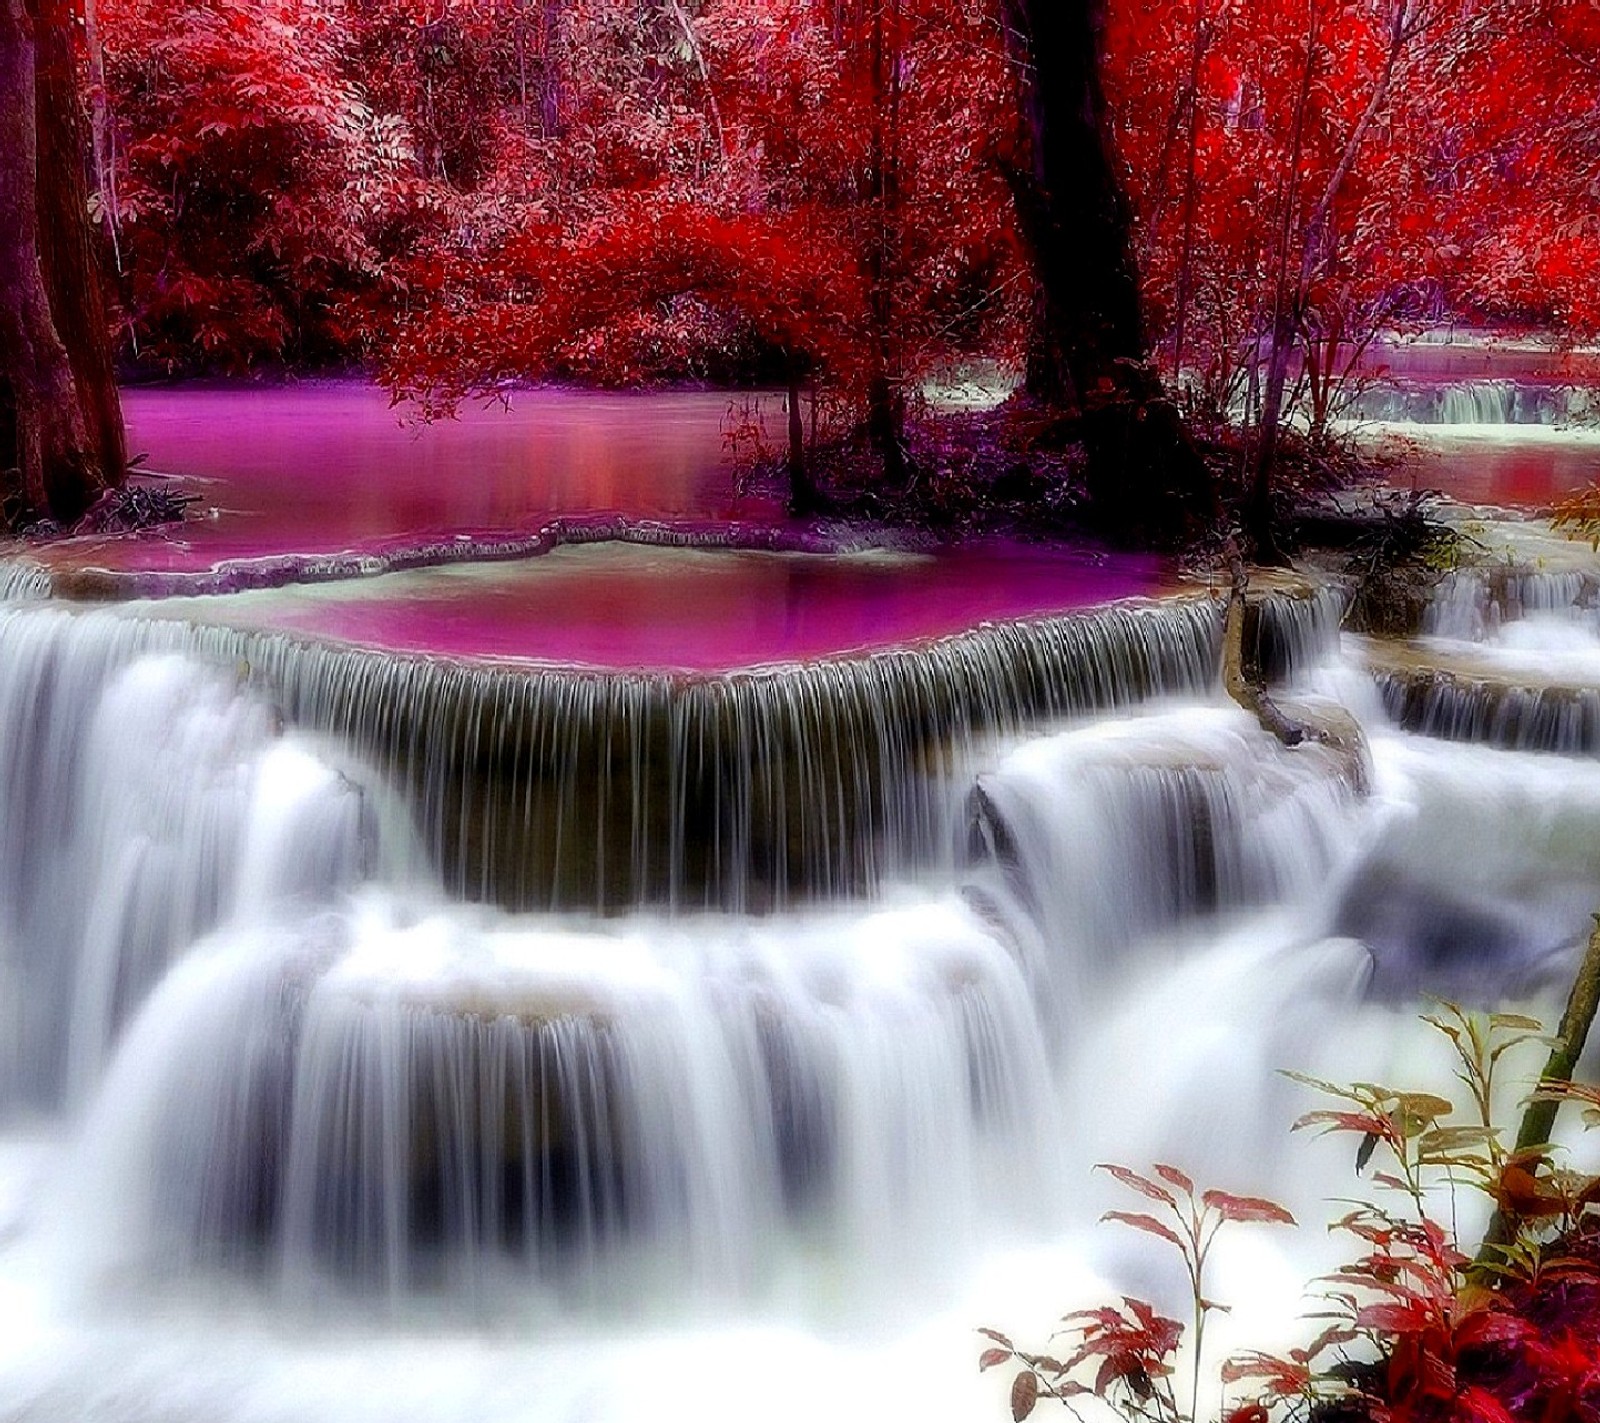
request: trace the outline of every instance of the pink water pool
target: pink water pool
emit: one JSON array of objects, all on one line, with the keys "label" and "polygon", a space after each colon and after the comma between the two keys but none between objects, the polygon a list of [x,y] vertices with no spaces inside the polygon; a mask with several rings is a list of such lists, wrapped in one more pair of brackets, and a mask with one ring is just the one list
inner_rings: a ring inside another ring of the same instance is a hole
[{"label": "pink water pool", "polygon": [[995,621],[1039,617],[1160,590],[1169,578],[1157,558],[988,544],[935,554],[816,555],[670,549],[604,544],[563,549],[524,562],[446,567],[355,580],[160,604],[163,613],[287,631],[387,650],[481,660],[512,660],[592,668],[712,672],[806,660],[921,642]]},{"label": "pink water pool", "polygon": [[144,468],[177,478],[184,491],[199,495],[205,515],[159,535],[76,540],[49,554],[52,562],[144,573],[193,573],[225,564],[295,556],[386,553],[421,542],[509,535],[533,529],[553,516],[625,515],[642,518],[776,521],[782,512],[770,497],[740,495],[723,433],[747,397],[714,392],[675,392],[644,395],[543,390],[516,393],[509,402],[465,405],[455,419],[419,426],[374,386],[351,381],[312,381],[281,385],[232,385],[129,390],[124,397],[131,449],[145,455]]},{"label": "pink water pool", "polygon": [[1461,502],[1539,510],[1600,478],[1600,430],[1555,430],[1542,427],[1487,427],[1474,430],[1418,431],[1418,449],[1412,461],[1396,473],[1393,481],[1403,486],[1438,490]]}]

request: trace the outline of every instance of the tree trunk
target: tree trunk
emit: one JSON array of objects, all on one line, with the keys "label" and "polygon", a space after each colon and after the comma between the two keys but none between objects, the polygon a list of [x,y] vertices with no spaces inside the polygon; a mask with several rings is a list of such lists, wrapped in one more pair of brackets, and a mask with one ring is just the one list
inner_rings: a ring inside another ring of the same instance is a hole
[{"label": "tree trunk", "polygon": [[804,424],[801,412],[801,379],[798,363],[792,363],[786,392],[787,408],[787,472],[790,486],[789,507],[792,514],[803,516],[821,512],[826,504],[812,474],[806,457]]},{"label": "tree trunk", "polygon": [[1181,255],[1175,303],[1176,308],[1173,342],[1173,378],[1176,388],[1181,389],[1189,307],[1192,286],[1193,254],[1197,209],[1197,177],[1200,118],[1199,90],[1209,39],[1208,22],[1197,0],[1192,43],[1190,74],[1183,104],[1188,123],[1182,211]]},{"label": "tree trunk", "polygon": [[89,218],[69,7],[65,0],[0,0],[0,469],[13,469],[27,511],[67,524],[77,519],[104,489],[122,480],[126,466],[124,436]]},{"label": "tree trunk", "polygon": [[1117,362],[1143,362],[1146,346],[1128,205],[1114,174],[1099,63],[1104,17],[1103,0],[1004,0],[1007,32],[1018,47],[1021,113],[1030,151],[1030,167],[1015,180],[1020,226],[1034,258],[1038,291],[1027,369],[1028,392],[1049,403],[1087,405],[1108,381],[1115,385]]},{"label": "tree trunk", "polygon": [[109,485],[120,484],[126,468],[127,453],[95,227],[90,219],[89,193],[84,157],[87,147],[83,112],[78,93],[70,0],[40,0],[41,24],[38,37],[39,179],[40,248],[55,326],[66,346],[77,385],[97,474],[90,499]]},{"label": "tree trunk", "polygon": [[542,64],[540,98],[541,128],[543,138],[554,139],[560,136],[562,129],[563,97],[561,64],[563,55],[561,0],[543,0],[541,40]]},{"label": "tree trunk", "polygon": [[1300,331],[1304,307],[1319,271],[1331,263],[1333,210],[1372,124],[1387,101],[1401,53],[1419,29],[1409,0],[1395,0],[1388,24],[1388,43],[1383,64],[1363,112],[1348,137],[1340,156],[1308,218],[1299,245],[1299,261],[1291,282],[1290,223],[1294,209],[1294,184],[1302,150],[1305,115],[1311,102],[1313,76],[1321,39],[1317,7],[1312,7],[1305,71],[1297,107],[1289,173],[1286,178],[1285,203],[1268,370],[1255,470],[1251,522],[1259,561],[1287,563],[1277,544],[1272,501],[1272,485],[1277,461],[1288,369],[1294,341]]},{"label": "tree trunk", "polygon": [[1077,407],[1087,459],[1087,484],[1093,512],[1111,537],[1140,542],[1182,537],[1217,518],[1216,496],[1209,472],[1147,360],[1147,345],[1127,202],[1114,173],[1107,108],[1099,73],[1104,0],[1002,0],[1021,76],[1019,102],[1031,154],[1029,170],[1013,175],[1019,225],[1034,259],[1038,293],[1025,382],[1029,394],[1048,405]]},{"label": "tree trunk", "polygon": [[894,333],[894,289],[899,211],[899,183],[898,128],[900,87],[898,58],[887,30],[885,9],[893,0],[873,0],[869,50],[873,119],[870,143],[871,236],[868,245],[868,276],[872,325],[871,368],[867,386],[867,436],[883,463],[884,483],[891,488],[904,483],[906,468]]},{"label": "tree trunk", "polygon": [[[1570,1084],[1600,1005],[1600,914],[1596,917],[1550,1053],[1540,1079],[1539,1088]],[[1525,1110],[1513,1150],[1513,1158],[1527,1159],[1549,1147],[1561,1101],[1560,1094],[1536,1091]],[[1519,1221],[1504,1208],[1496,1206],[1473,1266],[1473,1276],[1481,1283],[1493,1283],[1493,1267],[1503,1264],[1506,1248],[1515,1241]],[[1536,1173],[1547,1161],[1535,1160],[1529,1170]]]}]

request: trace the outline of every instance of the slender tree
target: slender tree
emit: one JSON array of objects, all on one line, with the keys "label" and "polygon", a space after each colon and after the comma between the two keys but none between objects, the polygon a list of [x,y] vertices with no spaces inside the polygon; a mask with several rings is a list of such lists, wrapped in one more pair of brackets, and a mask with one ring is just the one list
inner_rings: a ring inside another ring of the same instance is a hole
[{"label": "slender tree", "polygon": [[121,482],[126,469],[125,442],[89,213],[83,127],[77,92],[70,0],[0,0],[0,470],[9,470],[29,511],[66,523],[74,520],[107,488]]}]

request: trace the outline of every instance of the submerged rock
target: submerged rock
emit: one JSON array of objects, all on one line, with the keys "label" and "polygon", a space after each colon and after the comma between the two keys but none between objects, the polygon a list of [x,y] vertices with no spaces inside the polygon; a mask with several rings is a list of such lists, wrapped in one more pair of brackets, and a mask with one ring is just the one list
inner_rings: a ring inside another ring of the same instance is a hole
[{"label": "submerged rock", "polygon": [[1372,992],[1405,1003],[1420,991],[1475,1003],[1491,1003],[1526,994],[1545,983],[1573,938],[1566,916],[1538,914],[1468,890],[1447,891],[1381,863],[1371,864],[1345,889],[1334,915],[1333,933],[1362,941],[1371,954],[1374,966]]}]

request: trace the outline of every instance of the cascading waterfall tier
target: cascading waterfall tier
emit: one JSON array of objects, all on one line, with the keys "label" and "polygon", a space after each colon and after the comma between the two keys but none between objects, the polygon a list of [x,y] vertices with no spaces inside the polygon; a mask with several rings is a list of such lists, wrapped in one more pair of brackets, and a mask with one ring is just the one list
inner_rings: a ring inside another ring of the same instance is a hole
[{"label": "cascading waterfall tier", "polygon": [[663,1271],[679,1294],[728,1297],[757,1286],[786,1230],[870,1269],[901,1269],[932,1240],[944,1247],[997,1205],[1025,1214],[1049,1192],[1048,1074],[1032,1002],[1013,958],[952,899],[900,909],[824,914],[803,923],[739,920],[599,929],[417,905],[374,889],[348,910],[215,937],[174,970],[132,1029],[84,1132],[74,1178],[125,1183],[114,1204],[64,1200],[60,1225],[93,1272],[123,1266],[184,1272],[209,1265],[267,1271],[293,1294],[332,1287],[397,1299],[420,1291],[482,1297],[501,1287],[595,1297]]},{"label": "cascading waterfall tier", "polygon": [[[968,864],[985,875],[977,891],[1034,965],[1035,977],[1053,981],[1048,1000],[1072,1004],[1092,995],[1130,947],[1207,916],[1313,896],[1338,862],[1368,776],[1360,731],[1349,727],[1345,746],[1309,742],[1289,754],[1240,709],[1184,707],[1028,741],[979,778],[970,798]],[[1331,721],[1340,715],[1334,707],[1314,709]]]},{"label": "cascading waterfall tier", "polygon": [[1431,425],[1561,425],[1593,420],[1600,412],[1600,403],[1594,390],[1583,387],[1502,380],[1463,381],[1430,384],[1401,383],[1375,386],[1361,393],[1353,403],[1349,415],[1360,420]]},{"label": "cascading waterfall tier", "polygon": [[404,858],[404,820],[380,816],[376,792],[362,789],[299,735],[284,735],[269,705],[238,694],[231,678],[180,654],[138,655],[147,640],[136,625],[103,614],[82,618],[58,608],[0,606],[0,1109],[48,1105],[91,1089],[117,1031],[174,959],[220,922],[253,917],[277,902],[324,897]]},{"label": "cascading waterfall tier", "polygon": [[[1589,755],[1600,751],[1600,686],[1555,682],[1531,668],[1516,670],[1490,664],[1443,664],[1437,655],[1373,651],[1369,666],[1388,716],[1403,730],[1446,740],[1483,744],[1510,750]],[[1600,675],[1600,659],[1596,659],[1594,671]]]},{"label": "cascading waterfall tier", "polygon": [[1600,579],[1591,569],[1537,570],[1512,565],[1466,569],[1447,574],[1433,590],[1424,615],[1423,630],[1427,635],[1478,643],[1498,637],[1508,624],[1533,618],[1559,618],[1600,633]]},{"label": "cascading waterfall tier", "polygon": [[[1021,624],[986,627],[923,648],[717,677],[602,674],[395,656],[271,633],[193,624],[117,610],[17,609],[0,629],[2,640],[38,641],[34,618],[52,619],[49,642],[107,676],[143,651],[182,650],[243,676],[295,726],[333,735],[375,764],[409,805],[426,847],[451,892],[513,908],[578,906],[616,909],[647,902],[684,908],[767,909],[797,897],[826,898],[870,888],[889,870],[943,855],[949,834],[947,782],[980,737],[1091,709],[1128,705],[1149,695],[1199,692],[1214,680],[1221,616],[1215,599],[1196,597]],[[1276,618],[1277,599],[1264,603],[1263,623]]]},{"label": "cascading waterfall tier", "polygon": [[1600,750],[1600,583],[1592,569],[1580,567],[1535,569],[1514,564],[1466,569],[1447,575],[1435,588],[1424,614],[1422,638],[1407,644],[1367,642],[1360,649],[1389,717],[1404,730],[1447,740],[1488,744],[1504,749],[1588,755]]},{"label": "cascading waterfall tier", "polygon": [[1303,671],[1323,665],[1338,654],[1350,590],[1337,584],[1308,584],[1298,580],[1269,576],[1256,578],[1256,592],[1247,599],[1244,636],[1253,675],[1269,683],[1287,682]]},{"label": "cascading waterfall tier", "polygon": [[49,573],[39,565],[25,559],[0,559],[0,602],[41,599],[49,597],[53,590],[53,581]]}]

